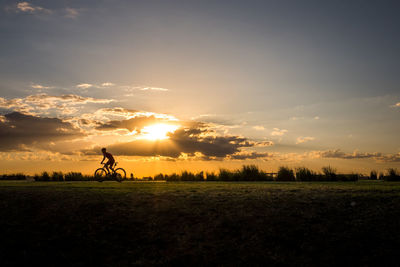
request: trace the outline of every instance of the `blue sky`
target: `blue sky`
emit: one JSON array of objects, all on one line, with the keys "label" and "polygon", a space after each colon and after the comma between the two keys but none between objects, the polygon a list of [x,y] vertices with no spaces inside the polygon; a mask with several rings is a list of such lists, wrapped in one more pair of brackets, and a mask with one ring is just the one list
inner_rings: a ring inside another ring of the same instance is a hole
[{"label": "blue sky", "polygon": [[[371,166],[378,169],[400,164],[399,122],[400,100],[400,79],[398,63],[400,59],[400,19],[397,15],[400,5],[394,1],[141,1],[5,1],[0,2],[0,95],[4,100],[0,111],[3,116],[14,110],[34,116],[59,118],[67,121],[106,108],[122,108],[170,115],[182,121],[205,122],[221,136],[239,136],[255,142],[270,141],[274,144],[267,147],[251,147],[253,152],[274,153],[277,162],[272,164],[309,164],[313,167],[327,155],[326,160],[339,160],[337,166]],[[81,101],[76,111],[64,112],[47,106],[62,100],[51,99],[43,95],[52,96],[73,95],[94,99],[107,99],[113,101]],[[38,105],[35,112],[4,102],[19,99],[21,105],[31,95],[41,95],[41,99],[28,105]],[[267,167],[271,160],[259,156],[257,163]],[[322,154],[326,151],[340,151],[345,154]],[[102,116],[103,123],[114,118]],[[88,146],[96,147],[94,139],[89,142]],[[373,153],[382,153],[386,158],[380,158]],[[47,100],[45,108],[38,108]],[[115,140],[105,145],[116,145]]]}]

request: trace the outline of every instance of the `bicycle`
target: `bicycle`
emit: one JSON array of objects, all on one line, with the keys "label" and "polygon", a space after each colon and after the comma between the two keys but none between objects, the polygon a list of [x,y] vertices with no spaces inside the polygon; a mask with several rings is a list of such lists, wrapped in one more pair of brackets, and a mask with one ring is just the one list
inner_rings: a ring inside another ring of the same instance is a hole
[{"label": "bicycle", "polygon": [[126,171],[122,168],[116,168],[117,164],[117,162],[116,161],[112,167],[111,172],[109,171],[104,167],[105,163],[103,163],[103,167],[96,170],[94,174],[95,179],[100,182],[104,181],[106,178],[110,177],[114,179],[118,182],[122,182],[122,180],[126,178]]}]

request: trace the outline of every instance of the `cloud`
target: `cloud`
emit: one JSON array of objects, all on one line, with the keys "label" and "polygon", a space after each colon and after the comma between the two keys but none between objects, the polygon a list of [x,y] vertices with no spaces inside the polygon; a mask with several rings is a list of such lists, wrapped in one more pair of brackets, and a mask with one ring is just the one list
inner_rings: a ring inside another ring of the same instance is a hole
[{"label": "cloud", "polygon": [[113,86],[116,84],[109,82],[105,82],[100,85],[103,87],[108,87]]},{"label": "cloud", "polygon": [[[235,136],[222,136],[216,135],[213,131],[206,128],[204,124],[197,124],[201,127],[182,127],[173,132],[168,134],[169,139],[155,141],[151,141],[143,139],[138,139],[130,142],[116,143],[108,146],[108,150],[117,155],[130,156],[151,156],[155,157],[160,156],[174,158],[179,158],[184,154],[190,157],[201,154],[203,159],[219,159],[224,158],[229,155],[233,155],[239,153],[244,148],[254,147],[260,145],[266,146],[267,142],[255,142],[243,137]],[[108,127],[122,127],[120,126],[129,127],[129,130],[133,130],[139,123],[143,123],[148,121],[127,120],[120,123],[112,122]],[[95,147],[94,149],[83,151],[87,154],[98,153],[99,147]],[[253,158],[255,154],[248,154]],[[154,120],[156,118],[146,118]],[[131,125],[126,125],[128,123]],[[103,125],[102,127],[107,127]],[[267,144],[272,145],[272,143]]]},{"label": "cloud", "polygon": [[67,94],[58,96],[54,96],[45,94],[39,94],[35,95],[31,95],[24,98],[5,99],[0,97],[0,108],[10,109],[16,111],[33,115],[36,114],[36,115],[53,109],[64,114],[71,114],[77,111],[74,106],[79,105],[83,105],[89,103],[95,103],[102,104],[109,103],[113,101],[112,99],[99,99],[71,94]]},{"label": "cloud", "polygon": [[266,129],[262,126],[254,126],[253,129],[260,131],[262,131]]},{"label": "cloud", "polygon": [[168,91],[170,90],[166,88],[156,87],[141,87],[140,90],[145,91],[149,90],[156,91]]},{"label": "cloud", "polygon": [[17,2],[16,8],[17,12],[21,12],[34,14],[41,13],[52,13],[52,11],[48,9],[38,6],[33,5],[28,2],[19,2],[18,4]]},{"label": "cloud", "polygon": [[273,128],[273,131],[271,133],[272,136],[282,136],[286,133],[289,132],[285,129]]},{"label": "cloud", "polygon": [[299,144],[314,140],[315,140],[315,137],[298,137],[296,140],[296,144]]},{"label": "cloud", "polygon": [[85,83],[80,83],[82,84],[77,84],[76,87],[82,89],[87,89],[94,86],[93,84]]},{"label": "cloud", "polygon": [[41,84],[31,84],[31,87],[35,89],[51,89],[52,87],[40,85]]},{"label": "cloud", "polygon": [[104,108],[100,109],[93,113],[89,114],[84,114],[85,118],[93,120],[99,120],[104,122],[108,122],[112,120],[126,120],[138,117],[149,117],[153,116],[157,119],[162,119],[166,121],[178,121],[178,119],[171,115],[151,112],[141,111],[130,109],[123,108],[119,107],[114,107],[112,108]]},{"label": "cloud", "polygon": [[3,118],[0,122],[0,151],[26,151],[33,147],[39,147],[42,145],[62,140],[72,140],[84,136],[84,133],[69,123],[57,118],[42,118],[30,115],[26,115],[18,112],[13,112],[2,116]]},{"label": "cloud", "polygon": [[305,118],[303,117],[298,117],[294,116],[290,118],[290,120],[294,120],[294,121],[298,120],[302,120]]},{"label": "cloud", "polygon": [[133,92],[136,91],[159,91],[163,92],[170,91],[169,89],[160,87],[142,86],[120,86],[120,88],[124,90],[124,91],[128,93],[124,95],[127,96],[133,96]]},{"label": "cloud", "polygon": [[334,149],[336,150],[319,151],[315,151],[311,153],[316,157],[325,158],[352,159],[372,159],[379,162],[400,162],[400,153],[394,154],[384,154],[380,152],[368,153],[361,153],[356,150],[352,153],[346,153],[342,151],[339,149]]},{"label": "cloud", "polygon": [[66,8],[65,11],[65,17],[68,18],[74,19],[79,15],[79,11],[77,9],[71,8]]},{"label": "cloud", "polygon": [[96,127],[97,130],[110,131],[108,130],[126,129],[132,131],[136,130],[138,133],[145,126],[146,126],[157,123],[168,123],[171,121],[161,118],[157,118],[153,115],[149,116],[137,116],[130,119],[124,120],[119,120],[107,121],[109,122],[98,124],[100,125]]},{"label": "cloud", "polygon": [[241,151],[241,152],[236,153],[227,157],[228,159],[237,160],[257,159],[262,158],[260,159],[267,160],[271,159],[275,156],[271,153],[265,152],[246,151],[245,151]]}]

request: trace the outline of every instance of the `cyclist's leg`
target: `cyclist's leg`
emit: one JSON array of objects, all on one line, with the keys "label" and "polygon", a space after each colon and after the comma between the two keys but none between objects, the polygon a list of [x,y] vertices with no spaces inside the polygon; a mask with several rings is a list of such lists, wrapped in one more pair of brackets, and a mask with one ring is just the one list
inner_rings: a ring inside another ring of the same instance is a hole
[{"label": "cyclist's leg", "polygon": [[108,167],[109,165],[109,160],[104,166],[108,173],[109,175],[110,173],[110,171]]},{"label": "cyclist's leg", "polygon": [[110,166],[110,168],[114,174],[115,171],[114,168],[115,161],[113,161],[109,162],[111,161],[108,162]]}]

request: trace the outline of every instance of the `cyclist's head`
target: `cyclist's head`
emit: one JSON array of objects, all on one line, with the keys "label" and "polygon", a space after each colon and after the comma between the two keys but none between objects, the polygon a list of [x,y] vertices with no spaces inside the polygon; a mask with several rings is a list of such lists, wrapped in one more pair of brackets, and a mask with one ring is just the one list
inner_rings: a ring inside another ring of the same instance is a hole
[{"label": "cyclist's head", "polygon": [[106,152],[106,148],[102,148],[101,150],[102,152]]}]

